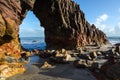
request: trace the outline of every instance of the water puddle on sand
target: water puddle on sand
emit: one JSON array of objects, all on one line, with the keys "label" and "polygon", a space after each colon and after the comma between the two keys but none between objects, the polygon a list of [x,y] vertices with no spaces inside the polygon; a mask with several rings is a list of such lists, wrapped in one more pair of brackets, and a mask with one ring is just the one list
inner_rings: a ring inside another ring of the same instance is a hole
[{"label": "water puddle on sand", "polygon": [[26,73],[25,71],[24,75],[27,74],[34,74],[39,72],[39,67],[34,64],[39,64],[39,56],[32,56],[30,57],[30,61],[27,65],[26,63]]},{"label": "water puddle on sand", "polygon": [[31,55],[29,64],[32,64],[40,62],[39,61],[39,56],[32,56]]}]

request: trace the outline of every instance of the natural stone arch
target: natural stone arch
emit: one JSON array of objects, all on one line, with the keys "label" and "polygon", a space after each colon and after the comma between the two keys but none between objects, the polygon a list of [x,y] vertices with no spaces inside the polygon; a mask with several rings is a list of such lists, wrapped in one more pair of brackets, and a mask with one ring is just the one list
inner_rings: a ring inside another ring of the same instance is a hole
[{"label": "natural stone arch", "polygon": [[[62,48],[71,49],[75,49],[88,44],[93,44],[93,42],[95,42],[99,44],[105,44],[107,41],[108,43],[106,35],[101,31],[97,29],[96,29],[95,25],[92,25],[92,26],[86,21],[84,13],[80,10],[79,5],[78,5],[74,2],[70,0],[28,0],[1,0],[0,3],[0,53],[4,54],[5,53],[10,53],[6,55],[16,56],[16,55],[20,54],[21,50],[19,39],[19,35],[18,34],[19,30],[19,26],[24,18],[28,10],[32,10],[38,19],[40,20],[41,24],[45,29],[45,39],[47,46],[47,48],[58,49]],[[18,58],[20,57],[18,56],[17,56]],[[6,48],[7,46],[7,50]]]},{"label": "natural stone arch", "polygon": [[47,48],[59,49],[63,48],[70,49],[75,49],[88,44],[92,44],[95,43],[99,45],[106,43],[107,41],[106,35],[101,31],[96,28],[95,25],[90,25],[85,18],[85,16],[83,12],[80,9],[79,5],[78,5],[74,2],[70,0],[36,0],[35,5],[34,3],[33,11],[34,13],[38,18],[41,22],[41,24],[45,29],[45,39],[47,44]]}]

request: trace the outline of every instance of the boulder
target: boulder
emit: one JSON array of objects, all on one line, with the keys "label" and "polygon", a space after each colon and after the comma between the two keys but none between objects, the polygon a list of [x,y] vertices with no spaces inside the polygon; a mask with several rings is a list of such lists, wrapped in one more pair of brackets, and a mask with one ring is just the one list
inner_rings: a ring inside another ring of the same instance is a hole
[{"label": "boulder", "polygon": [[91,67],[94,69],[99,69],[100,68],[100,64],[97,62],[93,62]]},{"label": "boulder", "polygon": [[34,54],[34,55],[38,55],[39,54],[39,50],[35,49],[32,51]]},{"label": "boulder", "polygon": [[95,52],[93,52],[89,54],[92,59],[96,59],[97,57],[97,53]]},{"label": "boulder", "polygon": [[86,55],[86,59],[88,60],[92,60],[91,56],[90,55]]},{"label": "boulder", "polygon": [[88,67],[87,62],[86,64],[86,60],[81,59],[79,60],[75,60],[73,63],[74,66],[78,68],[84,68]]},{"label": "boulder", "polygon": [[54,52],[56,53],[55,56],[50,57],[51,62],[60,63],[66,63],[70,61],[71,59],[71,55],[66,51],[68,50],[63,49],[59,51],[57,50]]},{"label": "boulder", "polygon": [[57,54],[54,52],[49,51],[51,50],[42,50],[44,51],[40,51],[38,55],[40,58],[50,58],[51,56],[55,56]]},{"label": "boulder", "polygon": [[115,50],[116,52],[120,53],[120,45],[118,46],[116,46]]},{"label": "boulder", "polygon": [[61,57],[63,56],[59,57],[61,56],[57,57],[50,57],[50,61],[53,63],[64,64],[64,63],[68,63],[68,61],[66,61],[65,57]]},{"label": "boulder", "polygon": [[53,66],[47,62],[43,62],[45,63],[41,66],[41,69],[45,69],[50,68]]},{"label": "boulder", "polygon": [[116,64],[110,66],[106,72],[107,76],[113,80],[120,80],[120,63],[116,63]]},{"label": "boulder", "polygon": [[[13,63],[11,64],[7,63],[9,64],[4,64],[0,65],[0,79],[3,80],[5,80],[7,78],[20,73],[24,73],[26,70],[23,65],[25,63]],[[1,78],[2,78],[3,79],[1,79]]]}]

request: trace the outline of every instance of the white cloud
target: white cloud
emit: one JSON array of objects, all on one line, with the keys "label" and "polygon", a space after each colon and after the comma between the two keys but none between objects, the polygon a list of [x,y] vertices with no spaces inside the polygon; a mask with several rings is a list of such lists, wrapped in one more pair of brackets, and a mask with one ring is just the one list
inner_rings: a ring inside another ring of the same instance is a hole
[{"label": "white cloud", "polygon": [[107,26],[106,31],[105,31],[107,35],[112,36],[119,36],[120,34],[120,22],[118,22],[118,24],[112,27]]},{"label": "white cloud", "polygon": [[20,35],[20,37],[43,37],[44,35],[44,28],[43,28],[39,29],[41,28],[37,29],[39,28],[34,29],[30,28],[21,28],[19,33]]},{"label": "white cloud", "polygon": [[106,27],[106,25],[102,23],[104,22],[108,19],[108,15],[107,14],[103,14],[97,18],[95,22],[96,27],[100,29],[100,30],[104,30]]},{"label": "white cloud", "polygon": [[96,22],[100,23],[101,22],[106,21],[108,19],[108,15],[106,14],[104,14],[100,16],[96,19]]},{"label": "white cloud", "polygon": [[120,23],[119,21],[117,26],[119,27],[120,30]]},{"label": "white cloud", "polygon": [[120,35],[120,20],[116,25],[112,26],[108,24],[106,24],[107,21],[109,17],[107,14],[104,14],[96,18],[96,20],[94,24],[96,25],[96,27],[103,31],[106,35],[111,36],[113,36]]},{"label": "white cloud", "polygon": [[112,32],[114,33],[115,32],[115,28],[113,28],[115,27],[111,28],[107,31]]}]

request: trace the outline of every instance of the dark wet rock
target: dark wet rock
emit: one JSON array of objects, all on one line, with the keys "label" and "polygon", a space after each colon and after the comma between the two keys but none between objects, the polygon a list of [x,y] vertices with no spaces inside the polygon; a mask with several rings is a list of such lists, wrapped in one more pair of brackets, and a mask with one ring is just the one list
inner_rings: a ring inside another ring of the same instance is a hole
[{"label": "dark wet rock", "polygon": [[53,55],[50,57],[50,61],[56,63],[68,63],[71,59],[71,55],[66,51],[68,50],[63,49],[59,51],[57,51],[59,50],[55,51],[55,55]]},{"label": "dark wet rock", "polygon": [[50,62],[53,63],[64,64],[69,62],[65,60],[65,57],[61,57],[63,56],[59,57],[50,57]]},{"label": "dark wet rock", "polygon": [[44,51],[39,51],[41,52],[37,55],[41,58],[50,58],[51,56],[55,56],[56,53],[52,53]]},{"label": "dark wet rock", "polygon": [[111,65],[108,69],[106,73],[108,77],[112,79],[113,80],[120,80],[120,63],[116,63],[116,64]]},{"label": "dark wet rock", "polygon": [[104,63],[101,67],[101,71],[102,70],[105,72],[107,72],[108,68],[115,64],[116,62],[116,60],[114,56],[111,56],[108,60],[108,61]]},{"label": "dark wet rock", "polygon": [[73,52],[71,55],[70,53],[71,57],[76,57],[80,54],[78,53]]},{"label": "dark wet rock", "polygon": [[116,43],[116,44],[113,45],[115,46],[120,46],[120,43]]},{"label": "dark wet rock", "polygon": [[79,60],[75,60],[73,63],[73,65],[77,68],[87,68],[88,67],[87,62],[86,60],[81,59]]},{"label": "dark wet rock", "polygon": [[112,59],[110,59],[105,63],[101,66],[101,70],[105,73],[106,76],[112,80],[120,80],[120,75],[119,77],[120,73],[120,64],[119,60],[115,60],[117,59],[113,57],[110,58]]},{"label": "dark wet rock", "polygon": [[97,53],[95,52],[93,52],[89,54],[92,59],[96,59],[97,57]]},{"label": "dark wet rock", "polygon": [[100,64],[97,62],[93,62],[91,67],[95,69],[99,69],[100,68]]},{"label": "dark wet rock", "polygon": [[46,69],[52,67],[52,65],[47,62],[43,62],[45,63],[41,66],[41,69]]},{"label": "dark wet rock", "polygon": [[34,55],[38,55],[39,54],[39,50],[35,49],[32,51]]},{"label": "dark wet rock", "polygon": [[91,56],[90,55],[86,55],[86,59],[88,60],[92,60]]},{"label": "dark wet rock", "polygon": [[120,45],[118,46],[116,46],[115,50],[116,52],[120,53]]}]

